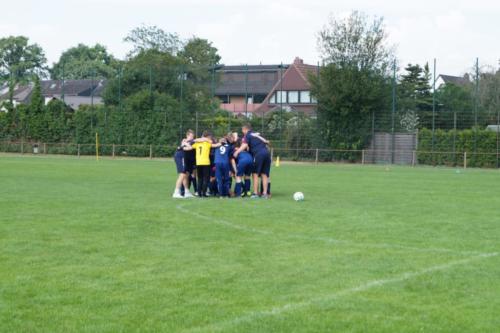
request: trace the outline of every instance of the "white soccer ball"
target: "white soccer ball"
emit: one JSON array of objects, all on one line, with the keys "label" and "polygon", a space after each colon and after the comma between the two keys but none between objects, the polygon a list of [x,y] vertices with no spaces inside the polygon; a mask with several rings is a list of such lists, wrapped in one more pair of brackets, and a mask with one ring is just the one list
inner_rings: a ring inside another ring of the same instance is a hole
[{"label": "white soccer ball", "polygon": [[293,199],[296,201],[303,201],[304,199],[304,194],[301,192],[296,192],[295,194],[294,192]]}]

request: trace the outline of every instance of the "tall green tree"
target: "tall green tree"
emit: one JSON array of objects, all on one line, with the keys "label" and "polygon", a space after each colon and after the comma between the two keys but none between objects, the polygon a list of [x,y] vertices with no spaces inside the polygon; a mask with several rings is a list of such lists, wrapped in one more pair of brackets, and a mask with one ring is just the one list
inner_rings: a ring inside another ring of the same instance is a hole
[{"label": "tall green tree", "polygon": [[31,139],[38,140],[42,139],[44,133],[45,128],[43,120],[44,118],[44,98],[42,95],[40,80],[37,75],[35,76],[33,89],[29,106],[29,135]]},{"label": "tall green tree", "polygon": [[46,59],[43,49],[37,44],[30,44],[28,38],[23,36],[12,36],[4,38],[0,38],[0,81],[7,81],[14,79],[16,82],[29,80],[34,75],[45,77],[47,72]]},{"label": "tall green tree", "polygon": [[398,89],[398,106],[401,111],[411,110],[412,111],[428,111],[432,109],[432,96],[430,83],[431,77],[429,67],[427,62],[423,68],[419,65],[409,63],[405,69],[405,73],[401,77]]},{"label": "tall green tree", "polygon": [[320,51],[323,62],[327,64],[334,64],[339,68],[346,67],[351,68],[356,67],[361,70],[365,70],[385,72],[389,69],[393,58],[393,48],[387,44],[387,35],[384,25],[384,19],[381,17],[375,17],[371,22],[365,14],[354,10],[347,18],[341,19],[331,16],[329,21],[319,33],[318,42],[318,47]]},{"label": "tall green tree", "polygon": [[29,81],[34,75],[38,76],[45,77],[47,72],[46,59],[43,49],[37,44],[30,44],[28,38],[23,36],[12,36],[4,38],[0,38],[0,84],[4,82],[9,82],[10,101],[12,104],[14,89],[17,83]]},{"label": "tall green tree", "polygon": [[137,27],[130,31],[128,35],[124,39],[125,42],[132,44],[132,49],[129,53],[129,57],[135,56],[144,51],[153,50],[168,53],[175,56],[181,48],[182,44],[180,37],[175,33],[169,33],[156,26],[144,26]]},{"label": "tall green tree", "polygon": [[348,18],[341,20],[332,18],[324,29],[320,32],[319,45],[325,65],[320,69],[319,76],[311,75],[312,91],[318,102],[318,124],[320,143],[330,148],[349,149],[361,149],[368,141],[371,130],[370,122],[373,113],[379,113],[388,109],[390,92],[390,79],[388,70],[393,57],[392,49],[385,43],[386,33],[383,27],[383,18],[375,18],[372,22],[364,15],[358,12],[353,12]]},{"label": "tall green tree", "polygon": [[63,52],[57,63],[54,63],[50,71],[51,78],[55,80],[66,79],[79,79],[102,78],[108,79],[113,77],[116,73],[121,63],[109,53],[104,45],[97,44],[93,46],[88,46],[83,44],[79,44],[75,47],[73,47]]},{"label": "tall green tree", "polygon": [[217,64],[220,62],[221,58],[216,47],[213,46],[212,42],[208,41],[208,40],[196,37],[193,37],[187,41],[183,48],[179,53],[179,57],[185,60],[187,64],[201,65],[212,66]]}]

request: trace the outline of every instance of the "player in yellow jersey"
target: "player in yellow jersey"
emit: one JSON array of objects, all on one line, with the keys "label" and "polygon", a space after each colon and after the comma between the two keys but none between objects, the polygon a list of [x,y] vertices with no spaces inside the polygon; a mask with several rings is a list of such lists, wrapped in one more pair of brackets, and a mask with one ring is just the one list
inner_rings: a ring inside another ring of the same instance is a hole
[{"label": "player in yellow jersey", "polygon": [[197,181],[198,189],[198,193],[199,197],[206,197],[207,189],[210,177],[210,152],[212,145],[209,132],[205,131],[202,135],[202,138],[195,140],[195,143],[191,145],[191,148],[197,152],[195,153],[196,159]]}]

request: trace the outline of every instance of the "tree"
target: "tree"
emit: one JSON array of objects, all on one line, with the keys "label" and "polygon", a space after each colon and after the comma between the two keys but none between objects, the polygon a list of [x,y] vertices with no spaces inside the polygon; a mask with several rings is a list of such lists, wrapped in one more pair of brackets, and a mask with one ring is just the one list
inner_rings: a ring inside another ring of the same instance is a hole
[{"label": "tree", "polygon": [[192,81],[197,81],[198,83],[207,82],[213,78],[215,80],[211,84],[215,84],[218,79],[215,73],[215,67],[219,62],[221,58],[218,54],[217,48],[213,47],[210,41],[196,37],[193,37],[185,44],[183,49],[179,53],[178,55],[186,65],[185,69],[188,79]]},{"label": "tree", "polygon": [[191,64],[211,66],[218,64],[221,58],[218,54],[218,49],[213,46],[208,40],[196,37],[192,37],[194,38],[189,39],[182,50],[179,52],[179,56],[184,59],[187,64]]},{"label": "tree", "polygon": [[35,75],[33,90],[29,107],[29,136],[33,139],[38,140],[42,138],[45,127],[43,123],[44,111],[44,99],[42,95],[42,92],[39,78]]},{"label": "tree", "polygon": [[481,107],[480,110],[479,122],[481,125],[496,124],[499,113],[500,105],[500,71],[496,71],[493,69],[482,72],[480,76],[479,87],[479,103]]},{"label": "tree", "polygon": [[62,54],[57,63],[55,63],[50,71],[51,78],[55,80],[66,79],[79,79],[102,78],[108,79],[114,76],[117,72],[120,62],[108,53],[105,46],[98,44],[93,46],[89,46],[82,44],[78,44],[78,45],[67,50]]},{"label": "tree", "polygon": [[389,66],[392,60],[392,51],[385,44],[386,33],[383,27],[383,19],[377,17],[370,23],[362,13],[354,12],[345,20],[331,19],[327,27],[322,30],[318,42],[325,63],[320,70],[319,76],[310,75],[313,96],[317,97],[318,105],[318,118],[317,122],[321,141],[326,147],[342,149],[362,149],[367,142],[371,131],[370,125],[372,114],[388,109],[390,92],[390,78],[388,71]]},{"label": "tree", "polygon": [[45,77],[47,72],[46,61],[45,55],[42,48],[37,44],[29,44],[28,38],[23,36],[12,36],[0,39],[0,83],[9,81],[10,100],[12,104],[14,87],[19,82],[25,82],[32,78],[33,75]]},{"label": "tree", "polygon": [[165,32],[164,30],[156,26],[145,26],[143,25],[132,30],[124,39],[125,42],[131,43],[133,48],[129,53],[129,57],[132,57],[144,51],[151,50],[168,53],[175,56],[182,46],[182,43],[178,35],[179,34]]},{"label": "tree", "polygon": [[405,69],[406,73],[402,75],[402,78],[399,84],[398,91],[398,106],[401,111],[405,111],[409,110],[416,111],[428,111],[432,109],[432,98],[430,82],[431,77],[429,67],[427,62],[423,69],[419,64],[412,65],[410,62]]},{"label": "tree", "polygon": [[[436,119],[436,128],[454,128],[454,115],[456,115],[456,125],[457,129],[462,129],[471,128],[474,124],[473,88],[471,84],[463,85],[457,85],[452,83],[448,83],[436,90],[436,105],[438,113],[442,116]],[[430,128],[431,126],[430,122],[428,119],[424,126]],[[446,123],[442,123],[443,119]]]},{"label": "tree", "polygon": [[335,64],[338,68],[347,67],[351,68],[355,67],[361,70],[375,70],[383,73],[390,68],[390,64],[393,59],[393,52],[392,48],[386,45],[387,35],[384,28],[383,19],[375,17],[373,21],[369,24],[367,16],[357,11],[353,11],[346,19],[338,19],[332,16],[326,26],[319,32],[318,45],[324,64]]}]

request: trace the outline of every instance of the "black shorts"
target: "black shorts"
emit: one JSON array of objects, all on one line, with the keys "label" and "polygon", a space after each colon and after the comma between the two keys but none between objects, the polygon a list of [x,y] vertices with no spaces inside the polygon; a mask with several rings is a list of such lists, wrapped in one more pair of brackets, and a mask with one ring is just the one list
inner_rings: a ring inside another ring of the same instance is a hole
[{"label": "black shorts", "polygon": [[176,164],[177,173],[179,174],[181,173],[185,173],[185,167],[184,156],[180,152],[176,152],[176,153],[174,156],[174,160]]},{"label": "black shorts", "polygon": [[254,159],[253,172],[259,175],[264,174],[268,176],[269,177],[271,165],[271,158],[269,152],[265,151],[267,152],[262,152],[255,155]]},{"label": "black shorts", "polygon": [[184,157],[184,172],[186,173],[193,174],[195,167],[196,164],[195,159],[190,158],[188,157]]}]

